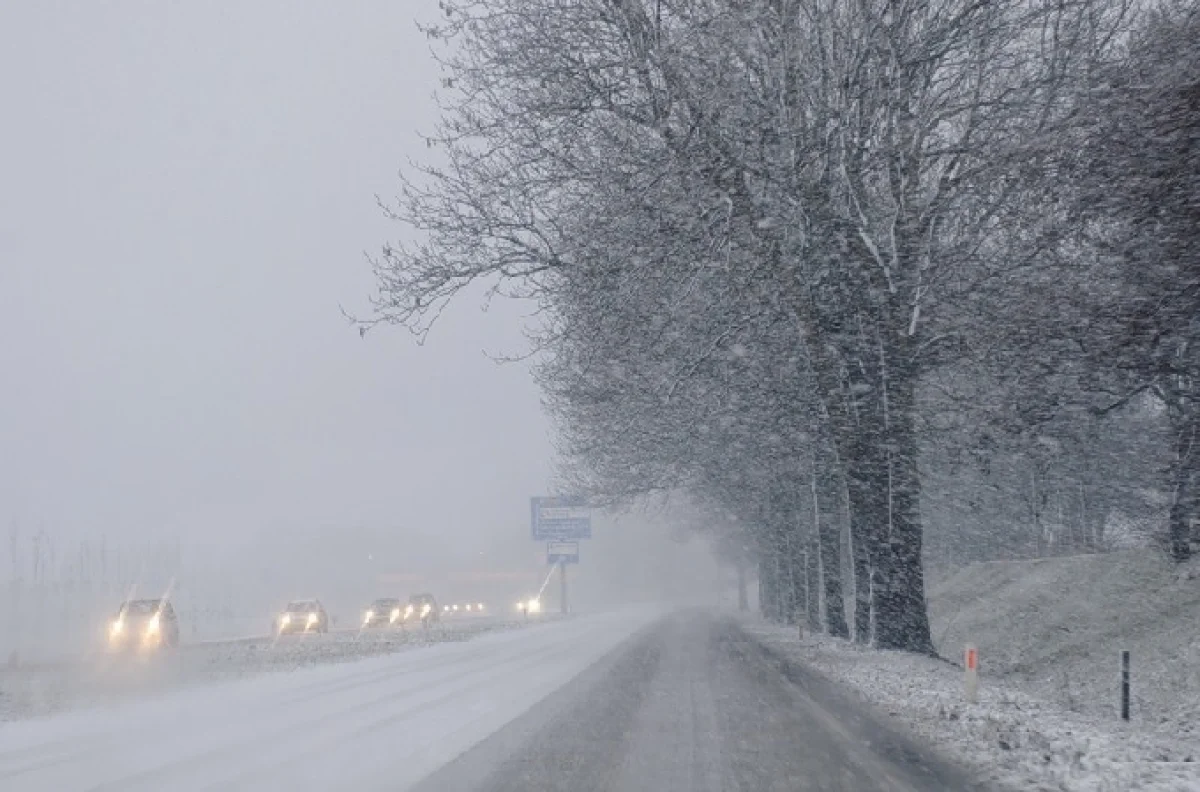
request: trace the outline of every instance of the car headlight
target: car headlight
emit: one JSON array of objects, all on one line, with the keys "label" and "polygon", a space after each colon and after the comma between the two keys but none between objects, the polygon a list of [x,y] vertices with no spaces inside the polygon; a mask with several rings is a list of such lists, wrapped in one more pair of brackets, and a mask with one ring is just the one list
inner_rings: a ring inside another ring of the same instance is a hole
[{"label": "car headlight", "polygon": [[122,619],[119,618],[111,623],[109,629],[110,635],[115,637],[121,634],[124,628],[124,624]]},{"label": "car headlight", "polygon": [[307,617],[307,623],[310,625],[315,624],[318,620],[318,615],[314,613],[310,613]]},{"label": "car headlight", "polygon": [[412,614],[414,610],[413,606],[411,604],[407,606],[406,605],[405,614],[407,616]]},{"label": "car headlight", "polygon": [[527,605],[529,612],[534,613],[540,612],[540,601],[535,598],[529,600]]},{"label": "car headlight", "polygon": [[367,610],[364,615],[364,622],[370,622],[374,618],[375,614],[373,610]]},{"label": "car headlight", "polygon": [[397,620],[400,616],[400,609],[396,608],[391,612],[390,619],[393,622]]},{"label": "car headlight", "polygon": [[477,603],[476,608],[477,611],[481,611],[485,608],[484,607],[483,603]]},{"label": "car headlight", "polygon": [[160,627],[160,618],[158,614],[155,614],[149,621],[147,624],[146,631],[149,634],[154,634],[158,632]]},{"label": "car headlight", "polygon": [[286,613],[281,616],[280,621],[281,626],[287,626],[291,621],[291,615]]}]

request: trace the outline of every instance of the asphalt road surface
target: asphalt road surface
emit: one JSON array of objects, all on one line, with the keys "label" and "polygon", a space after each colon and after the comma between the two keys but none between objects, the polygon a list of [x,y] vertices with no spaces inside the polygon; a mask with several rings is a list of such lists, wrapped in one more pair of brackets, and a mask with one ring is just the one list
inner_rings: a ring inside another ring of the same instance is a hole
[{"label": "asphalt road surface", "polygon": [[539,792],[549,790],[635,792],[678,792],[832,790],[839,792],[965,790],[979,789],[964,774],[929,755],[929,751],[897,733],[868,708],[802,668],[775,657],[743,634],[733,622],[700,613],[674,615],[643,631],[546,700],[428,778],[417,789],[421,792],[444,790],[485,790],[489,792]]},{"label": "asphalt road surface", "polygon": [[[771,790],[969,790],[964,779],[830,684],[769,654],[728,619],[697,613],[673,613],[641,607],[480,634],[471,641],[442,641],[410,651],[388,652],[350,662],[317,662],[277,673],[255,673],[205,684],[153,685],[136,695],[52,716],[0,722],[0,789],[4,792],[290,792],[509,791],[529,792]],[[298,651],[346,641],[322,635],[289,648]]]}]

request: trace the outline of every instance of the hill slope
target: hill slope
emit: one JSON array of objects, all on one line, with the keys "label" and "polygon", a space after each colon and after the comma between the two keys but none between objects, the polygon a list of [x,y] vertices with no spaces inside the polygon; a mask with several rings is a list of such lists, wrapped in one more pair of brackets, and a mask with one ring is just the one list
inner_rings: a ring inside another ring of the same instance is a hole
[{"label": "hill slope", "polygon": [[1178,737],[1200,736],[1200,562],[1180,568],[1152,550],[1135,551],[1018,562],[997,562],[971,565],[930,590],[930,610],[934,638],[942,655],[957,660],[966,642],[978,645],[983,685],[989,676],[1020,685],[1070,710],[1115,718],[1118,711],[1119,650],[1131,650],[1133,720],[1170,729]]}]

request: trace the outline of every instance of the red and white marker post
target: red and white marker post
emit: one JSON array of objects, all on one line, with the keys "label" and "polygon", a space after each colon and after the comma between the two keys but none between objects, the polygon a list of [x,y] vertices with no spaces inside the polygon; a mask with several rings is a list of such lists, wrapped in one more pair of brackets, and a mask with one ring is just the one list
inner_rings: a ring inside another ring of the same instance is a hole
[{"label": "red and white marker post", "polygon": [[965,679],[965,693],[967,702],[972,704],[977,702],[978,694],[978,653],[977,648],[973,645],[969,644],[965,646],[964,657]]}]

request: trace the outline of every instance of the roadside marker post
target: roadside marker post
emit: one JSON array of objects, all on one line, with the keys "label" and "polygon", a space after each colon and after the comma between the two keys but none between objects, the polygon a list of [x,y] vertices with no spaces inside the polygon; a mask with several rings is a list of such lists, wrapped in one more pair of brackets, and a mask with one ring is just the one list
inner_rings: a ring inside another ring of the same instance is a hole
[{"label": "roadside marker post", "polygon": [[978,653],[977,649],[974,645],[968,644],[965,648],[964,654],[965,682],[965,693],[968,703],[976,703],[978,698]]},{"label": "roadside marker post", "polygon": [[1121,675],[1120,690],[1121,700],[1120,707],[1122,720],[1126,721],[1130,720],[1130,650],[1122,650],[1120,654],[1121,664]]}]

